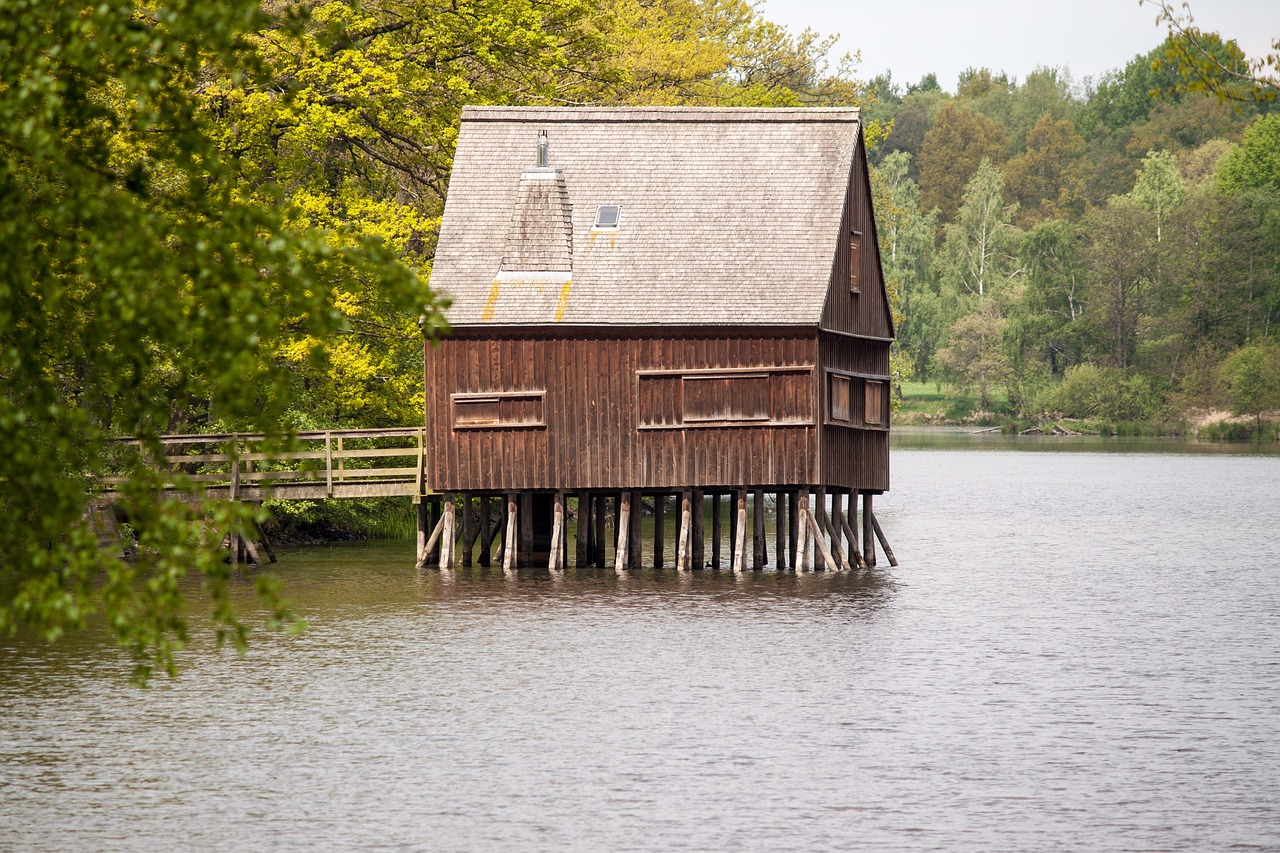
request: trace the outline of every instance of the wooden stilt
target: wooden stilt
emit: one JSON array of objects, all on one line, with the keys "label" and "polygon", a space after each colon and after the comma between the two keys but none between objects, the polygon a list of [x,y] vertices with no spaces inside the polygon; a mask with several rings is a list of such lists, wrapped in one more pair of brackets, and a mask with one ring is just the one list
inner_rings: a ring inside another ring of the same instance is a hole
[{"label": "wooden stilt", "polygon": [[[832,560],[838,570],[852,570],[853,566],[849,562],[840,546],[841,532],[838,524],[839,518],[833,513],[818,520],[820,529],[829,537],[831,545],[829,549],[832,556]],[[838,500],[838,493],[832,496],[834,500]]]},{"label": "wooden stilt", "polygon": [[681,572],[686,572],[690,570],[690,546],[692,519],[691,497],[688,491],[681,493],[681,521],[677,557],[677,569]]},{"label": "wooden stilt", "polygon": [[722,567],[721,558],[721,550],[723,534],[721,519],[722,495],[714,492],[711,496],[712,510],[712,550],[711,565],[716,571]]},{"label": "wooden stilt", "polygon": [[824,487],[819,487],[814,492],[811,499],[810,513],[817,525],[818,532],[816,536],[826,544],[826,533],[828,529],[827,520],[827,494]]},{"label": "wooden stilt", "polygon": [[563,568],[561,561],[563,550],[563,543],[565,519],[564,506],[564,494],[557,491],[554,498],[553,515],[553,526],[548,567],[552,572]]},{"label": "wooden stilt", "polygon": [[897,567],[898,563],[878,521],[873,512],[871,516],[873,529],[891,567]]},{"label": "wooden stilt", "polygon": [[736,557],[739,525],[736,501],[737,493],[729,493],[726,500],[727,506],[726,510],[729,522],[728,555],[731,570],[737,571]]},{"label": "wooden stilt", "polygon": [[478,524],[472,512],[472,496],[470,492],[464,492],[462,496],[461,525],[461,543],[460,564],[464,567],[470,567],[472,563],[472,555],[475,539],[478,532]]},{"label": "wooden stilt", "polygon": [[643,505],[641,492],[632,490],[629,497],[631,508],[627,543],[628,547],[628,566],[637,569],[641,568],[643,543],[642,538]]},{"label": "wooden stilt", "polygon": [[765,510],[762,490],[756,489],[752,495],[752,514],[753,570],[762,571],[767,562],[767,556],[765,526]]},{"label": "wooden stilt", "polygon": [[776,569],[783,572],[788,566],[788,553],[786,529],[786,496],[780,491],[775,493],[775,541]]},{"label": "wooden stilt", "polygon": [[606,495],[597,492],[594,496],[594,532],[595,532],[593,561],[594,565],[601,568],[605,566],[606,551],[605,547],[606,531],[606,514],[607,508]]},{"label": "wooden stilt", "polygon": [[797,504],[796,525],[798,527],[797,548],[795,561],[796,571],[801,572],[806,572],[810,570],[810,559],[809,555],[810,547],[807,519],[809,512],[809,493],[807,489],[800,491]]},{"label": "wooden stilt", "polygon": [[519,522],[519,530],[517,560],[518,566],[531,566],[533,562],[533,492],[524,490],[520,493]]},{"label": "wooden stilt", "polygon": [[490,567],[492,562],[493,528],[491,515],[492,509],[490,495],[482,495],[479,499],[479,528],[480,550],[478,562],[481,567]]},{"label": "wooden stilt", "polygon": [[621,504],[621,491],[613,499],[613,544],[615,555],[615,562],[621,528],[621,518],[620,514]]},{"label": "wooden stilt", "polygon": [[794,569],[798,568],[797,558],[799,542],[799,527],[797,523],[798,505],[798,492],[789,492],[787,496],[788,513],[787,536],[788,553],[790,558],[790,567]]},{"label": "wooden stilt", "polygon": [[830,502],[831,508],[823,526],[830,538],[830,547],[836,563],[845,569],[851,569],[842,544],[842,536],[839,524],[839,520],[843,513],[842,507],[843,497],[841,491],[837,489],[830,494]]},{"label": "wooden stilt", "polygon": [[427,563],[427,557],[426,544],[428,535],[428,505],[424,499],[418,498],[415,506],[416,514],[416,568],[424,568]]},{"label": "wooden stilt", "polygon": [[692,568],[700,570],[705,568],[705,508],[704,493],[700,490],[693,490],[691,496],[692,502],[691,506],[692,514],[690,560]]},{"label": "wooden stilt", "polygon": [[518,497],[515,493],[510,493],[507,497],[507,508],[503,539],[504,545],[504,555],[503,564],[504,572],[511,573],[516,570],[517,555],[518,515],[517,511]]},{"label": "wooden stilt", "polygon": [[631,509],[631,492],[622,492],[618,504],[618,512],[616,525],[615,552],[615,570],[621,576],[629,566],[629,557],[630,553],[628,542],[630,531]]},{"label": "wooden stilt", "polygon": [[[856,531],[852,526],[849,520],[849,516],[841,517],[841,528],[849,545],[850,558],[852,565],[863,569],[867,568],[865,561],[862,556],[857,544],[857,535]],[[856,504],[856,495],[851,495],[851,500]],[[856,512],[852,517],[856,525]]]},{"label": "wooden stilt", "polygon": [[[426,525],[429,530],[433,530],[435,526],[443,517],[441,498],[437,497],[428,497],[423,500],[427,503],[428,520]],[[426,557],[427,563],[435,563],[438,559],[438,538],[436,544],[427,549]]]},{"label": "wooden stilt", "polygon": [[455,494],[451,492],[444,495],[443,515],[444,525],[440,543],[439,569],[445,569],[452,568],[454,561],[455,515]]},{"label": "wooden stilt", "polygon": [[246,537],[242,536],[241,540],[243,544],[246,560],[250,564],[261,565],[262,561],[255,543],[252,537]]},{"label": "wooden stilt", "polygon": [[822,557],[825,568],[830,571],[837,571],[838,567],[833,558],[817,521],[812,513],[806,510],[804,514],[813,537],[815,545]]},{"label": "wooden stilt", "polygon": [[736,510],[734,516],[736,523],[736,535],[734,540],[733,561],[733,570],[735,574],[742,574],[746,571],[745,550],[745,544],[747,523],[746,490],[738,490],[736,497]]},{"label": "wooden stilt", "polygon": [[864,492],[862,496],[863,514],[863,553],[865,562],[869,568],[876,566],[876,557],[874,535],[872,494]]},{"label": "wooden stilt", "polygon": [[270,563],[277,563],[277,557],[267,535],[261,526],[255,521],[252,528],[256,532],[260,546],[266,554]]},{"label": "wooden stilt", "polygon": [[430,564],[430,555],[436,547],[444,529],[445,517],[441,514],[431,532],[429,537],[425,538],[419,549],[418,568],[424,568]]},{"label": "wooden stilt", "polygon": [[591,562],[590,555],[591,507],[591,492],[579,492],[577,499],[576,528],[576,544],[575,565],[579,567],[587,566]]},{"label": "wooden stilt", "polygon": [[665,552],[665,509],[666,497],[663,493],[654,494],[654,555],[653,566],[658,569],[664,568]]}]

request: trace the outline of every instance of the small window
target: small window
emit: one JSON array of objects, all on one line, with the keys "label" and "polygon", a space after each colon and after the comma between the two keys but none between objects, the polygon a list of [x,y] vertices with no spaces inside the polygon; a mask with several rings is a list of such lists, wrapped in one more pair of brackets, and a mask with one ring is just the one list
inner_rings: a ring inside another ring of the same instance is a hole
[{"label": "small window", "polygon": [[851,379],[846,376],[831,374],[830,379],[830,416],[832,421],[846,423],[851,422],[852,418],[851,405]]},{"label": "small window", "polygon": [[601,205],[596,208],[595,220],[593,227],[599,229],[612,229],[619,227],[620,217],[620,205]]},{"label": "small window", "polygon": [[850,235],[850,255],[849,259],[850,279],[850,292],[854,294],[860,293],[860,263],[862,236],[862,232],[852,231]]},{"label": "small window", "polygon": [[869,426],[882,426],[884,422],[884,401],[885,383],[877,380],[865,380],[865,400],[864,421]]},{"label": "small window", "polygon": [[454,429],[485,429],[536,428],[545,426],[544,392],[540,391],[525,392],[499,392],[488,394],[451,394]]}]

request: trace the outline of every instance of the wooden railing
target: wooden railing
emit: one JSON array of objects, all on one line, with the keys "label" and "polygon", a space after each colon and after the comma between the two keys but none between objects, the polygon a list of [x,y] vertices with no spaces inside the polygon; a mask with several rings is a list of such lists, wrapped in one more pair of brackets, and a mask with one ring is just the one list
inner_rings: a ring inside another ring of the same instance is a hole
[{"label": "wooden railing", "polygon": [[[257,501],[269,498],[312,499],[400,496],[422,497],[425,493],[425,438],[423,428],[392,428],[297,432],[293,448],[283,452],[262,452],[265,435],[245,434],[169,435],[160,437],[166,454],[154,463],[188,481],[202,484],[205,496],[235,500]],[[111,476],[101,481],[107,496],[125,479]],[[125,443],[139,446],[137,439],[121,439]],[[174,487],[177,477],[166,482],[166,487]]]}]

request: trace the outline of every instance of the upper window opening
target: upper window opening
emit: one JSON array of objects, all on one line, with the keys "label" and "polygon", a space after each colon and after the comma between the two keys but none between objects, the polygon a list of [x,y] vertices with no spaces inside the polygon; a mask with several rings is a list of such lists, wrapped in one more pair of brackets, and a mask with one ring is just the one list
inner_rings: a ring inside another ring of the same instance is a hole
[{"label": "upper window opening", "polygon": [[862,232],[856,231],[851,232],[850,237],[849,278],[850,292],[854,294],[860,293],[861,285],[860,269],[861,265]]},{"label": "upper window opening", "polygon": [[596,213],[594,225],[595,228],[618,228],[620,219],[620,205],[601,205],[596,208]]}]

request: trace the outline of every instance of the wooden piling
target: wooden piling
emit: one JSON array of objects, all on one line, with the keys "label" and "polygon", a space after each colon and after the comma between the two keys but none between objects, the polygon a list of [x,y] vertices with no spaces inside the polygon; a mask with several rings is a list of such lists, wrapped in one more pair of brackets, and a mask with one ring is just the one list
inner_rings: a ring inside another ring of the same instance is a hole
[{"label": "wooden piling", "polygon": [[606,516],[607,506],[605,493],[594,493],[594,546],[593,563],[596,567],[604,568],[606,559]]},{"label": "wooden piling", "polygon": [[455,517],[455,494],[451,492],[444,495],[443,517],[444,524],[440,544],[439,569],[447,569],[453,567],[454,557]]},{"label": "wooden piling", "polygon": [[493,528],[491,515],[492,509],[492,504],[490,495],[482,495],[479,499],[479,525],[480,553],[478,559],[479,566],[490,567],[492,562]]},{"label": "wooden piling", "polygon": [[824,536],[812,512],[806,510],[805,514],[809,528],[813,537],[816,548],[820,552],[825,568],[830,571],[837,571],[838,567],[828,547]]},{"label": "wooden piling", "polygon": [[747,523],[746,498],[746,490],[738,490],[736,501],[736,536],[734,545],[733,570],[735,574],[742,574],[746,571],[745,556],[745,538]]},{"label": "wooden piling", "polygon": [[510,493],[507,497],[507,504],[506,519],[503,538],[504,544],[504,555],[503,564],[504,572],[511,573],[515,571],[517,558],[518,515],[517,511],[518,497],[516,493]]},{"label": "wooden piling", "polygon": [[721,550],[723,533],[721,519],[722,494],[714,492],[711,496],[712,512],[712,550],[711,565],[716,570],[721,569]]},{"label": "wooden piling", "polygon": [[[862,556],[857,543],[858,538],[856,531],[850,523],[849,516],[841,517],[841,528],[848,543],[849,548],[850,560],[852,565],[863,569],[867,568],[865,561]],[[856,504],[856,496],[851,495],[851,500]],[[852,517],[856,524],[856,512]]]},{"label": "wooden piling", "polygon": [[692,515],[690,561],[693,568],[701,570],[705,567],[705,503],[703,491],[694,489],[692,493]]},{"label": "wooden piling", "polygon": [[426,546],[428,534],[428,506],[425,500],[419,498],[415,504],[416,516],[416,568],[420,569],[425,568],[427,561],[427,551]]},{"label": "wooden piling", "polygon": [[873,529],[891,567],[897,567],[898,563],[878,521],[873,512],[871,516]]},{"label": "wooden piling", "polygon": [[843,513],[842,507],[843,497],[842,493],[838,488],[830,493],[830,510],[826,515],[824,527],[830,538],[830,547],[833,557],[838,565],[847,570],[852,568],[845,554],[845,549],[841,544],[842,535],[839,524],[839,520]]},{"label": "wooden piling", "polygon": [[785,571],[788,565],[786,525],[786,506],[784,493],[780,491],[775,493],[775,540],[776,570]]},{"label": "wooden piling", "polygon": [[564,492],[555,492],[553,508],[553,525],[548,564],[548,568],[553,571],[564,568],[562,561],[565,526],[564,497]]},{"label": "wooden piling", "polygon": [[622,492],[618,501],[615,546],[615,570],[620,576],[629,566],[630,549],[628,545],[632,507],[630,492]]},{"label": "wooden piling", "polygon": [[677,569],[681,572],[689,572],[691,560],[690,546],[692,519],[691,495],[687,491],[681,493],[681,522],[677,558]]},{"label": "wooden piling", "polygon": [[472,553],[476,534],[478,530],[478,526],[472,514],[472,493],[463,491],[462,496],[461,525],[461,545],[460,564],[464,567],[470,567],[472,563]]},{"label": "wooden piling", "polygon": [[587,566],[590,562],[591,500],[591,492],[579,492],[577,499],[576,528],[576,542],[575,565],[579,567]]},{"label": "wooden piling", "polygon": [[633,568],[640,569],[642,562],[642,548],[643,544],[642,535],[643,507],[641,491],[631,490],[629,498],[631,509],[628,536],[628,565]]},{"label": "wooden piling", "polygon": [[799,492],[796,521],[799,529],[795,563],[797,572],[805,572],[810,570],[810,557],[809,528],[807,522],[807,518],[809,511],[809,493],[806,488]]},{"label": "wooden piling", "polygon": [[533,524],[533,493],[529,491],[521,491],[519,501],[519,526],[517,562],[521,566],[529,566],[533,564],[533,541],[534,537]]},{"label": "wooden piling", "polygon": [[665,535],[665,507],[666,497],[663,493],[654,494],[654,567],[660,569],[664,567]]},{"label": "wooden piling", "polygon": [[798,492],[792,491],[787,494],[788,514],[788,525],[787,540],[788,552],[791,559],[790,566],[794,569],[798,569],[799,537],[800,528],[797,522],[798,512]]},{"label": "wooden piling", "polygon": [[432,552],[436,547],[438,542],[441,537],[445,522],[445,518],[442,512],[430,533],[429,537],[424,537],[419,547],[417,568],[424,568],[430,564],[430,556]]},{"label": "wooden piling", "polygon": [[728,555],[731,570],[737,570],[736,556],[739,523],[736,502],[736,493],[730,493],[726,496],[727,510],[729,522]]},{"label": "wooden piling", "polygon": [[753,491],[752,500],[753,508],[752,512],[753,566],[754,571],[762,571],[767,562],[767,551],[765,527],[765,510],[762,490],[757,489]]},{"label": "wooden piling", "polygon": [[877,565],[874,536],[874,521],[872,497],[870,493],[864,492],[862,496],[863,516],[863,553],[865,562],[870,569]]}]

